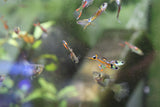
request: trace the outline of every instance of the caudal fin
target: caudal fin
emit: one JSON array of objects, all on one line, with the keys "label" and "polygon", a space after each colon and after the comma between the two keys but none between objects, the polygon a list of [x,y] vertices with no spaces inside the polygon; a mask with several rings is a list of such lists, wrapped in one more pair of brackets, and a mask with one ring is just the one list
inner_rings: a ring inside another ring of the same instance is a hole
[{"label": "caudal fin", "polygon": [[127,83],[119,83],[121,84],[116,84],[112,86],[112,89],[114,93],[114,98],[118,101],[120,101],[127,96],[128,96],[129,92],[129,88]]}]

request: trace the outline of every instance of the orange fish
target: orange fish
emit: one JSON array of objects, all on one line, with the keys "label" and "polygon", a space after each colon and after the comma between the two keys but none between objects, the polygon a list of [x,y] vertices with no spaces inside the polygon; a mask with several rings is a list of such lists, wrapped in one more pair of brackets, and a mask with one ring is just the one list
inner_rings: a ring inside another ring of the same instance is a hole
[{"label": "orange fish", "polygon": [[109,63],[105,57],[99,58],[97,54],[92,57],[89,57],[89,59],[96,60],[102,64],[98,65],[98,67],[99,67],[102,72],[104,68],[118,69],[118,68],[115,64],[111,64],[110,61]]},{"label": "orange fish", "polygon": [[103,13],[106,9],[108,5],[106,2],[102,4],[94,15],[91,17],[90,18],[77,21],[77,24],[79,24],[85,27],[83,28],[86,29],[88,25],[89,26],[91,23],[92,22],[96,19],[96,18],[102,14],[102,11]]},{"label": "orange fish", "polygon": [[62,43],[63,41],[63,45],[70,53],[70,58],[71,58],[73,62],[78,63],[79,63],[79,59],[78,58],[70,47],[69,47],[67,42],[63,40]]},{"label": "orange fish", "polygon": [[129,47],[131,50],[133,52],[139,55],[144,55],[143,51],[137,47],[133,45],[126,41],[122,44],[120,43],[119,45],[124,47],[125,45]]},{"label": "orange fish", "polygon": [[74,15],[76,18],[78,20],[82,14],[82,10],[86,7],[87,7],[92,4],[94,0],[83,0],[81,6],[77,9],[76,10],[74,13]]}]

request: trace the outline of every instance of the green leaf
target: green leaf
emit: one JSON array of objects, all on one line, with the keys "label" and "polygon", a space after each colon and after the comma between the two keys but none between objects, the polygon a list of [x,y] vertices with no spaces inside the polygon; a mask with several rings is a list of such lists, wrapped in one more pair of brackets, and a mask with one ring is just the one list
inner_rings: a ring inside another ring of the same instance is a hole
[{"label": "green leaf", "polygon": [[[40,28],[41,27],[36,26],[33,34],[36,39],[39,39],[43,32]],[[47,21],[49,22],[41,23],[41,26],[45,29],[47,29],[52,26],[55,22],[53,21]]]},{"label": "green leaf", "polygon": [[77,96],[78,94],[75,87],[73,86],[68,86],[64,88],[59,91],[58,96],[57,94],[58,99],[67,98]]},{"label": "green leaf", "polygon": [[37,40],[32,46],[32,48],[36,49],[37,48],[41,45],[42,41],[43,40]]},{"label": "green leaf", "polygon": [[12,45],[16,47],[20,47],[19,46],[18,42],[14,39],[9,39],[8,42],[8,44]]},{"label": "green leaf", "polygon": [[8,76],[4,78],[6,79],[3,81],[3,84],[8,88],[12,88],[14,84],[13,80],[9,77]]},{"label": "green leaf", "polygon": [[46,79],[41,78],[40,77],[38,81],[42,88],[43,87],[47,87],[48,85],[48,83],[44,80]]},{"label": "green leaf", "polygon": [[44,99],[52,100],[55,101],[56,99],[55,93],[54,96],[52,93],[46,92],[43,96]]},{"label": "green leaf", "polygon": [[22,100],[23,103],[36,99],[42,97],[42,90],[41,89],[37,89],[35,90]]},{"label": "green leaf", "polygon": [[63,100],[62,100],[59,105],[59,107],[67,107],[67,101]]},{"label": "green leaf", "polygon": [[14,31],[12,32],[11,33],[11,37],[14,38],[18,38],[18,33],[17,35]]},{"label": "green leaf", "polygon": [[8,93],[8,88],[6,87],[1,87],[0,85],[0,94]]},{"label": "green leaf", "polygon": [[56,94],[57,91],[54,85],[55,84],[52,84],[48,82],[44,79],[43,78],[39,78],[38,82],[39,82],[42,88],[46,91],[50,92],[54,94]]},{"label": "green leaf", "polygon": [[58,68],[57,67],[54,63],[51,63],[47,65],[46,64],[45,69],[48,71],[54,71]]},{"label": "green leaf", "polygon": [[58,61],[58,59],[56,55],[52,54],[45,54],[40,56],[42,57],[40,58],[45,58],[55,60],[53,61]]},{"label": "green leaf", "polygon": [[0,46],[4,44],[7,40],[8,39],[0,39]]}]

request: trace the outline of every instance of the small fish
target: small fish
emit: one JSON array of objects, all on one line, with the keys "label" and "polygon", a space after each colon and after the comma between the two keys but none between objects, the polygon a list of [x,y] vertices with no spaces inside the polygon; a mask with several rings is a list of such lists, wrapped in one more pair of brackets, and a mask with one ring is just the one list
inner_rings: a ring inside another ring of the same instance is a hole
[{"label": "small fish", "polygon": [[38,64],[30,64],[29,67],[30,65],[33,71],[31,79],[33,77],[36,77],[41,74],[44,68],[44,65]]},{"label": "small fish", "polygon": [[47,30],[42,26],[41,25],[39,22],[35,24],[32,25],[36,26],[34,27],[39,26],[41,30],[45,33],[47,33]]},{"label": "small fish", "polygon": [[85,27],[84,28],[85,30],[87,27],[88,26],[92,23],[90,22],[93,22],[97,17],[101,15],[101,13],[105,11],[108,5],[106,2],[102,4],[99,8],[97,12],[91,17],[90,18],[77,21],[77,24],[79,24]]},{"label": "small fish", "polygon": [[121,9],[121,0],[111,0],[110,3],[114,1],[115,1],[118,7],[117,18],[118,22],[120,22],[119,18],[119,14]]},{"label": "small fish", "polygon": [[108,85],[109,81],[106,83],[105,79],[106,80],[109,80],[110,78],[110,76],[106,74],[99,72],[94,71],[92,74],[93,75],[93,79],[100,85],[104,87],[107,85]]},{"label": "small fish", "polygon": [[115,64],[116,66],[120,66],[124,65],[124,62],[119,60],[114,60],[110,61],[111,64]]},{"label": "small fish", "polygon": [[120,23],[119,19],[119,15],[121,8],[121,2],[120,4],[121,1],[120,0],[116,0],[116,3],[118,7],[117,18],[117,19]]},{"label": "small fish", "polygon": [[0,75],[0,83],[4,81],[5,77],[5,75]]},{"label": "small fish", "polygon": [[137,47],[133,45],[126,41],[125,40],[124,44],[121,44],[119,45],[124,47],[125,45],[128,46],[131,50],[133,52],[139,55],[144,55],[143,51]]},{"label": "small fish", "polygon": [[65,40],[61,41],[63,42],[63,46],[70,52],[70,57],[74,63],[79,63],[79,59],[78,58],[73,51],[68,45],[68,44]]},{"label": "small fish", "polygon": [[82,3],[80,7],[76,9],[75,13],[74,11],[74,16],[75,16],[77,20],[81,17],[83,9],[86,7],[87,7],[92,4],[94,0],[82,0]]},{"label": "small fish", "polygon": [[92,57],[89,57],[89,59],[96,60],[102,64],[100,65],[98,65],[101,71],[103,71],[104,68],[108,68],[115,69],[115,70],[119,68],[114,64],[109,64],[111,63],[107,61],[105,57],[99,58],[97,54]]},{"label": "small fish", "polygon": [[111,79],[110,76],[104,73],[98,72],[93,72],[93,74],[92,72],[93,78],[100,86],[105,87],[109,87],[114,93],[114,97],[117,101],[121,101],[121,99],[125,98],[129,93],[129,91],[128,84],[124,82],[122,83],[114,83],[115,81],[115,79]]},{"label": "small fish", "polygon": [[5,17],[3,16],[2,15],[0,19],[3,24],[4,28],[7,30],[9,30],[9,26],[7,24],[7,20],[6,22],[3,18]]}]

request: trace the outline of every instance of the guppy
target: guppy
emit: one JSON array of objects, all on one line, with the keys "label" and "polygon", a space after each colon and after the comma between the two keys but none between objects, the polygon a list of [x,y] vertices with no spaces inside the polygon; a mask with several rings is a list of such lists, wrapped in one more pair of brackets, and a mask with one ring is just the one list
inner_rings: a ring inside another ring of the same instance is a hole
[{"label": "guppy", "polygon": [[89,57],[89,59],[96,60],[102,64],[100,64],[98,65],[101,71],[103,71],[104,68],[108,68],[115,69],[115,70],[119,68],[116,66],[116,65],[109,62],[107,60],[105,57],[99,58],[97,54],[91,57]]},{"label": "guppy", "polygon": [[79,63],[79,59],[78,58],[73,51],[68,45],[68,44],[65,40],[61,41],[63,42],[63,46],[70,52],[70,56],[71,60],[75,63]]},{"label": "guppy", "polygon": [[82,3],[80,7],[76,9],[75,13],[74,11],[74,16],[75,16],[77,20],[81,17],[83,9],[86,7],[87,7],[92,4],[94,0],[82,0]]},{"label": "guppy", "polygon": [[101,15],[101,13],[105,11],[108,5],[106,2],[102,4],[94,15],[91,17],[90,18],[77,21],[77,24],[79,24],[85,27],[83,28],[86,29],[88,25],[89,26],[91,23],[92,22],[97,18],[97,17]]}]

